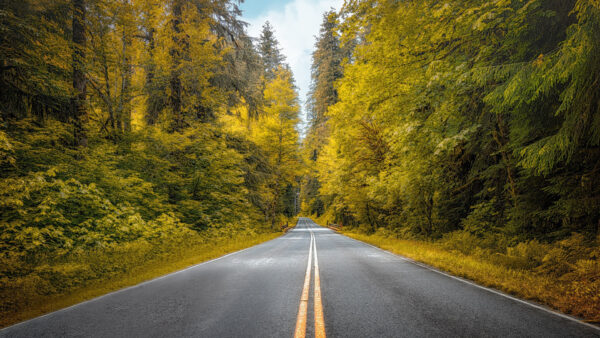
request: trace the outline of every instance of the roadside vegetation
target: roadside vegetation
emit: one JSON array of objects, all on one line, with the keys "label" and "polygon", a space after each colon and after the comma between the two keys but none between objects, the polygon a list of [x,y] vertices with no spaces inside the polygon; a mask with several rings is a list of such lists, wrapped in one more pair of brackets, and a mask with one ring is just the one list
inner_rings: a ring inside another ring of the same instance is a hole
[{"label": "roadside vegetation", "polygon": [[37,1],[35,0],[3,1],[0,7],[0,202],[0,326],[11,323],[276,237],[296,211],[294,196],[301,167],[298,129],[299,102],[293,78],[268,22],[256,43],[247,36],[236,1],[80,0]]},{"label": "roadside vegetation", "polygon": [[313,56],[309,129],[302,149],[310,168],[302,183],[302,213],[318,218],[321,224],[336,223],[352,236],[505,291],[536,300],[591,321],[600,321],[600,54],[600,7],[591,0],[480,1],[346,1],[341,11],[325,14]]}]

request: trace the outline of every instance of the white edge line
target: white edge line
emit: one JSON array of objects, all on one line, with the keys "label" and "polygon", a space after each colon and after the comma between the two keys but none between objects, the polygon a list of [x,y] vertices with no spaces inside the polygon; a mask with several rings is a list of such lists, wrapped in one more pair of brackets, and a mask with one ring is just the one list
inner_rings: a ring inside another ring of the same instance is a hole
[{"label": "white edge line", "polygon": [[289,233],[285,233],[281,235],[265,242],[259,243],[253,246],[233,252],[224,255],[213,259],[196,264],[190,266],[167,274],[126,287],[80,302],[61,309],[57,310],[32,318],[26,320],[1,329],[0,332],[19,326],[26,323],[52,315],[75,308],[82,305],[96,301],[109,296],[136,288],[156,281],[165,278],[193,269],[199,266],[214,262],[227,257],[237,254],[262,245],[283,237]]},{"label": "white edge line", "polygon": [[412,259],[383,249],[373,245],[347,236],[336,232],[344,237],[369,246],[393,256],[413,264],[462,282],[470,285],[504,297],[512,300],[560,317],[583,325],[596,330],[600,332],[600,327],[583,321],[581,319],[565,314],[535,303],[514,297],[501,291],[489,288],[475,283],[466,279],[446,273],[424,263],[419,262]]}]

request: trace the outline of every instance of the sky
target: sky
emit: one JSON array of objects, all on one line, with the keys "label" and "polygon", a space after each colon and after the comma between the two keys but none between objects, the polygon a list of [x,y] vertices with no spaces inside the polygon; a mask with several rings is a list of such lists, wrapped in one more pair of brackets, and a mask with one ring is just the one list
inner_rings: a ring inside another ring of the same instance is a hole
[{"label": "sky", "polygon": [[332,8],[339,10],[344,0],[245,0],[241,7],[243,13],[241,18],[249,24],[247,31],[251,37],[259,37],[263,23],[268,20],[271,24],[286,60],[292,69],[299,92],[300,99],[303,105],[302,114],[305,121],[306,113],[304,106],[310,85],[310,77],[311,55],[314,48],[315,38],[318,34],[322,20],[322,14]]}]

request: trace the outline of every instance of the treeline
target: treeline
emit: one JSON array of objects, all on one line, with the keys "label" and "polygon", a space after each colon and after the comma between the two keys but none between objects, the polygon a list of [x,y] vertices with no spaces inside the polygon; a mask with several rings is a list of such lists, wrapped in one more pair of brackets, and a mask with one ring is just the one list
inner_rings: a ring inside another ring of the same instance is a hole
[{"label": "treeline", "polygon": [[313,57],[313,86],[310,97],[312,115],[303,155],[312,161],[312,173],[303,182],[303,211],[346,226],[359,226],[366,234],[382,229],[397,236],[437,239],[455,235],[487,247],[504,248],[532,240],[554,242],[578,233],[577,242],[595,245],[600,228],[600,6],[592,1],[576,0],[481,1],[347,1],[340,13],[330,12],[325,15]]},{"label": "treeline", "polygon": [[349,235],[478,282],[595,322],[600,318],[600,137],[600,10],[597,2],[580,0],[480,1],[444,1],[422,0],[392,1],[348,0],[340,11],[325,14],[313,55],[310,126],[303,144],[303,155],[311,169],[302,182],[302,211],[318,217],[321,222],[342,224]]},{"label": "treeline", "polygon": [[[296,212],[294,202],[300,158],[298,150],[298,99],[291,72],[267,23],[256,43],[246,34],[237,1],[221,0],[168,1],[150,0],[59,0],[55,1],[9,0],[0,2],[0,277],[3,300],[14,304],[2,303],[3,311],[20,304],[14,299],[23,287],[45,293],[60,292],[61,281],[75,284],[101,276],[107,271],[96,271],[97,266],[72,265],[86,252],[129,248],[133,245],[159,246],[167,242],[197,242],[198,238],[214,241],[239,234],[251,234],[277,227]],[[59,260],[70,264],[58,266],[52,265]]]}]

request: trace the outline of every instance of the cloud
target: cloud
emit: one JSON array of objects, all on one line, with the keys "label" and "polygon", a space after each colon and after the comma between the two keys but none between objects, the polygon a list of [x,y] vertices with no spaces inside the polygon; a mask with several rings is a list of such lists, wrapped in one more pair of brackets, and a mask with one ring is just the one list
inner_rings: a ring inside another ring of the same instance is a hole
[{"label": "cloud", "polygon": [[[322,20],[322,14],[332,8],[339,10],[344,0],[293,0],[278,10],[270,10],[256,17],[250,18],[246,17],[242,18],[249,23],[248,34],[253,37],[259,37],[263,23],[268,20],[275,30],[275,35],[279,42],[283,53],[294,74],[296,84],[299,89],[300,99],[304,104],[310,85],[310,77],[311,55],[314,48],[315,38],[319,31]],[[306,110],[302,109],[305,117]]]}]

